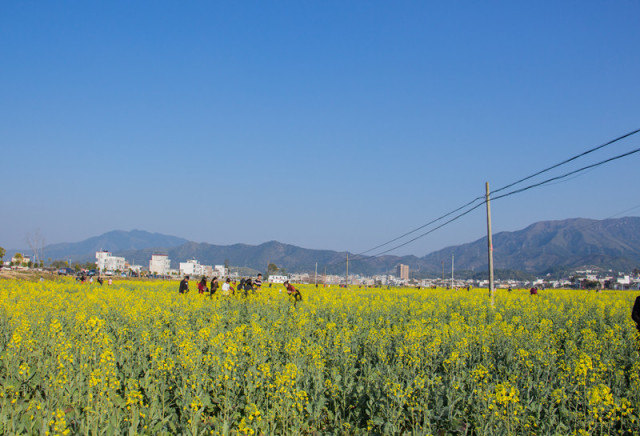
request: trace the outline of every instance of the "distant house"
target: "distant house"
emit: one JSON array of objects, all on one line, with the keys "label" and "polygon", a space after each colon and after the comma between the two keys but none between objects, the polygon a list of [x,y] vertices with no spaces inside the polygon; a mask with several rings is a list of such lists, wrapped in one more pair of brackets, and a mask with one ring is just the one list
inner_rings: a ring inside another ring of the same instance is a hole
[{"label": "distant house", "polygon": [[98,270],[103,271],[125,271],[125,258],[121,257],[113,256],[111,252],[105,251],[96,252],[96,262]]},{"label": "distant house", "polygon": [[31,257],[28,255],[22,255],[21,253],[17,253],[12,257],[11,262],[12,262],[14,266],[19,266],[24,265],[26,266],[30,261],[31,263]]},{"label": "distant house", "polygon": [[170,270],[170,260],[167,254],[153,254],[150,260],[149,265],[149,272],[152,274],[160,275],[164,276],[169,274]]},{"label": "distant house", "polygon": [[629,275],[625,275],[622,277],[617,278],[616,284],[616,288],[624,290],[625,289],[630,289],[631,285],[631,279]]},{"label": "distant house", "polygon": [[284,283],[287,279],[288,281],[288,277],[283,275],[270,275],[268,278],[268,282],[271,283]]},{"label": "distant house", "polygon": [[201,265],[198,260],[192,259],[185,262],[179,262],[179,271],[181,275],[190,275],[199,276],[204,274],[204,270],[203,265]]},{"label": "distant house", "polygon": [[215,265],[213,268],[213,274],[214,274],[219,277],[227,277],[229,274],[228,268],[227,267],[226,269],[224,265]]}]

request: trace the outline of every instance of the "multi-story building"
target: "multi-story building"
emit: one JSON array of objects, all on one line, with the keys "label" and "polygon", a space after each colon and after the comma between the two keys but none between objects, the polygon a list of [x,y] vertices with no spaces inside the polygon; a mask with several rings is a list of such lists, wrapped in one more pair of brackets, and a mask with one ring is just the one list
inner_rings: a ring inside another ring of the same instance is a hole
[{"label": "multi-story building", "polygon": [[96,261],[97,267],[99,271],[125,271],[125,258],[121,257],[113,256],[111,252],[105,251],[96,252]]},{"label": "multi-story building", "polygon": [[204,266],[199,263],[196,259],[192,259],[185,262],[179,262],[179,270],[181,275],[193,275],[197,276],[204,275]]},{"label": "multi-story building", "polygon": [[213,269],[213,272],[216,276],[221,277],[227,277],[229,274],[228,269],[223,265],[215,265]]},{"label": "multi-story building", "polygon": [[170,266],[170,260],[166,254],[153,254],[149,263],[149,271],[151,274],[164,275],[162,276],[169,274]]},{"label": "multi-story building", "polygon": [[409,265],[399,264],[397,267],[397,272],[396,274],[400,279],[405,280],[409,280]]}]

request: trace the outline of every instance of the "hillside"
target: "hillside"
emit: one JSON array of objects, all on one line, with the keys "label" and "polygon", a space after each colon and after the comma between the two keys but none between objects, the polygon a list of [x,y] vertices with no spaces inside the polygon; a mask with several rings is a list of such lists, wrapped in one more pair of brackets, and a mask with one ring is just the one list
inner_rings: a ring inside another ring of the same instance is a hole
[{"label": "hillside", "polygon": [[[537,222],[520,231],[498,233],[493,236],[494,252],[494,265],[496,269],[508,269],[542,273],[562,269],[592,266],[607,269],[629,269],[640,265],[640,217],[629,217],[625,218],[603,220],[573,219]],[[442,261],[449,262],[454,254],[456,268],[480,271],[487,269],[487,243],[485,237],[471,243],[446,248],[422,257],[424,268],[437,271]]]},{"label": "hillside", "polygon": [[[139,230],[125,231],[115,230],[79,242],[69,243],[58,243],[45,246],[44,251],[44,259],[69,259],[82,262],[95,260],[95,252],[102,250],[114,252],[138,250],[154,247],[172,247],[184,244],[189,241],[182,238]],[[8,255],[12,255],[16,250],[8,250]],[[29,250],[19,250],[22,252],[29,254]]]},{"label": "hillside", "polygon": [[[605,220],[575,219],[537,222],[520,231],[494,233],[494,264],[496,270],[545,273],[585,267],[620,270],[630,270],[640,266],[640,216]],[[45,247],[45,258],[74,260],[83,262],[95,259],[95,252],[104,249],[126,258],[129,262],[147,266],[152,253],[160,252],[168,254],[175,269],[179,262],[194,258],[207,265],[223,264],[227,260],[230,265],[264,271],[270,262],[293,272],[313,272],[318,263],[318,271],[333,274],[345,274],[346,252],[309,249],[273,241],[254,246],[245,244],[223,245],[190,242],[182,238],[135,230],[130,232],[114,231],[76,243],[56,244]],[[484,237],[473,242],[445,248],[422,257],[412,256],[386,256],[361,258],[350,253],[350,273],[368,275],[393,273],[399,263],[407,264],[415,276],[440,276],[443,262],[446,270],[450,271],[451,255],[455,256],[456,271],[482,272],[487,270],[487,243]]]}]

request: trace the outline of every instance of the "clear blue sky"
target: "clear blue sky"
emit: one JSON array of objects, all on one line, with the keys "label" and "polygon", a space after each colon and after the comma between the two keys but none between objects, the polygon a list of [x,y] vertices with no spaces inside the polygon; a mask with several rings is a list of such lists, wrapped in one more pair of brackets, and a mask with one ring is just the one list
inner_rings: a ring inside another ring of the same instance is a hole
[{"label": "clear blue sky", "polygon": [[[435,2],[408,1],[142,2],[46,2],[19,1],[0,4],[0,141],[3,208],[0,217],[0,247],[26,247],[25,234],[39,229],[49,243],[77,241],[112,230],[143,229],[216,244],[257,243],[274,240],[310,248],[362,251],[418,226],[484,193],[484,181],[497,188],[640,126],[640,3],[635,1]],[[520,229],[536,221],[580,217],[602,219],[638,204],[638,154],[572,180],[492,203],[494,232]],[[445,246],[472,241],[486,234],[485,212],[481,209],[395,253],[422,255]],[[576,168],[640,146],[640,134],[569,167]],[[639,207],[625,215],[639,215]]]}]

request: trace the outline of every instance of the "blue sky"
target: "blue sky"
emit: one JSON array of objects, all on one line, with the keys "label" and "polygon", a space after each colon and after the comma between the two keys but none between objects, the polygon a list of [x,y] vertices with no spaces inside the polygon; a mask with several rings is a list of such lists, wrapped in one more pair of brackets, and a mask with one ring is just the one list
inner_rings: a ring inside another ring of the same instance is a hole
[{"label": "blue sky", "polygon": [[[49,243],[77,241],[115,229],[143,229],[216,244],[258,243],[274,240],[310,248],[363,251],[420,225],[483,194],[485,180],[495,189],[640,126],[640,60],[638,56],[640,3],[632,1],[442,2],[331,1],[219,2],[22,2],[0,4],[0,137],[3,211],[0,215],[0,247],[25,247],[25,234],[39,229]],[[492,202],[494,232],[520,229],[536,221],[579,217],[603,219],[638,205],[638,154],[562,183]],[[425,254],[443,247],[475,240],[487,232],[483,208],[393,254]],[[640,134],[566,167],[566,171],[639,147]],[[625,214],[639,215],[640,207]]]}]

